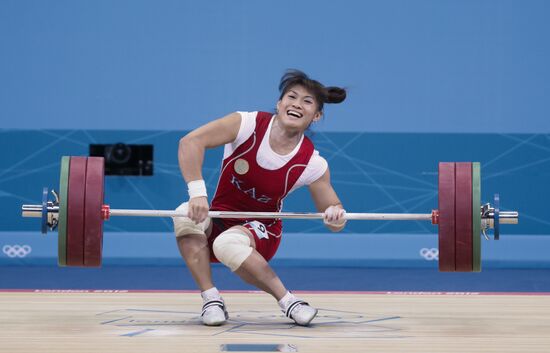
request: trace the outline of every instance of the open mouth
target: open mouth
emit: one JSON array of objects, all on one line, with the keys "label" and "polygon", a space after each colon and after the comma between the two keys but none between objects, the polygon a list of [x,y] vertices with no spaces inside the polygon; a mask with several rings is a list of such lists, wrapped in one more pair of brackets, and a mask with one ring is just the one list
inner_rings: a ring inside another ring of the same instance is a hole
[{"label": "open mouth", "polygon": [[287,113],[288,116],[291,116],[299,119],[303,117],[304,116],[300,113],[296,111],[292,110],[288,110]]}]

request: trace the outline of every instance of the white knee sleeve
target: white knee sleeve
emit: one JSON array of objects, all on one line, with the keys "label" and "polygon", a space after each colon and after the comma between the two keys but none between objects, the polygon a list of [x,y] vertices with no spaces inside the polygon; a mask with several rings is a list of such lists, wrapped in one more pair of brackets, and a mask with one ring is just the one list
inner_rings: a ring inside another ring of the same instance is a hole
[{"label": "white knee sleeve", "polygon": [[[197,224],[188,217],[173,217],[174,227],[176,237],[184,236],[190,234],[205,234],[205,232],[208,228],[210,224],[210,218],[208,218],[204,221],[198,224]],[[180,205],[176,210],[177,211],[188,213],[188,203],[186,202]]]},{"label": "white knee sleeve", "polygon": [[240,232],[233,230],[227,230],[219,235],[215,240],[213,244],[213,251],[217,259],[222,263],[227,266],[233,271],[237,270],[246,259],[252,253],[253,249],[250,245],[250,240],[248,236]]}]

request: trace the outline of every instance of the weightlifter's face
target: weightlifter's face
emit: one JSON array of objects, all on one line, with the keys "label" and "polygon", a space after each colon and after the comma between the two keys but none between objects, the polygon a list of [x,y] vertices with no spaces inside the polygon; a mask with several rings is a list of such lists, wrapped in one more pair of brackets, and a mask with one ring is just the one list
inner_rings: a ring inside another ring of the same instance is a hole
[{"label": "weightlifter's face", "polygon": [[282,124],[288,128],[305,131],[313,121],[317,121],[322,117],[322,112],[318,111],[318,104],[313,94],[300,85],[295,85],[290,88],[277,103],[277,114]]}]

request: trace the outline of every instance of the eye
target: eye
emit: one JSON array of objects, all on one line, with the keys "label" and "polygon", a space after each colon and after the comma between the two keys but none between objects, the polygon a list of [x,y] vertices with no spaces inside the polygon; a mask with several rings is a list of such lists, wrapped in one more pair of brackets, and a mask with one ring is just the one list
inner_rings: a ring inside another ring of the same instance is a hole
[{"label": "eye", "polygon": [[309,99],[304,100],[304,102],[308,104],[313,104],[313,101]]},{"label": "eye", "polygon": [[289,94],[288,97],[292,99],[295,99],[297,97],[295,95],[291,94]]}]

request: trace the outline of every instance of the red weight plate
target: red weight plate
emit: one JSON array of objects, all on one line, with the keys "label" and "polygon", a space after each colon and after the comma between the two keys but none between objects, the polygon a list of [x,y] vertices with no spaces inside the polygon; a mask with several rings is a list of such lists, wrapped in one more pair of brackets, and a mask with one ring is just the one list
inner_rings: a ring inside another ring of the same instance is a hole
[{"label": "red weight plate", "polygon": [[472,162],[461,162],[456,164],[456,174],[455,187],[456,191],[455,212],[455,223],[456,259],[456,271],[467,272],[473,271],[473,250],[472,227]]},{"label": "red weight plate", "polygon": [[67,221],[67,266],[83,266],[84,262],[84,226],[85,190],[86,170],[87,166],[86,157],[71,157],[70,162],[70,166],[68,190]]},{"label": "red weight plate", "polygon": [[439,169],[438,205],[439,211],[439,270],[447,272],[455,271],[455,162],[439,162]]},{"label": "red weight plate", "polygon": [[84,266],[89,267],[96,267],[101,266],[102,252],[103,226],[103,220],[101,214],[101,208],[103,204],[104,196],[104,159],[101,157],[89,157],[87,161],[86,188],[85,219],[85,236],[84,259]]}]

